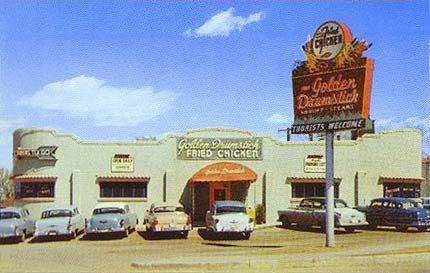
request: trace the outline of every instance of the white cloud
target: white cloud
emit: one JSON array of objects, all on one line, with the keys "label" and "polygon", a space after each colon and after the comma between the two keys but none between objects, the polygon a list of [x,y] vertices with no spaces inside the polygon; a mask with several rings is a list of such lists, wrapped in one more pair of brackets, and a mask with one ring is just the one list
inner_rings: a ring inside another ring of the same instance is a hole
[{"label": "white cloud", "polygon": [[245,26],[252,23],[257,22],[263,19],[265,13],[261,12],[251,14],[246,17],[237,16],[233,16],[234,8],[230,8],[226,10],[214,15],[202,25],[194,30],[190,28],[185,31],[185,35],[191,37],[201,37],[206,36],[211,37],[224,36],[229,36],[232,32],[237,31],[242,31]]},{"label": "white cloud", "polygon": [[172,107],[176,98],[176,94],[166,91],[156,91],[153,87],[149,86],[135,89],[124,87],[116,87],[105,84],[105,82],[94,77],[88,77],[84,75],[67,80],[48,84],[31,96],[20,99],[19,104],[32,107],[39,110],[56,111],[62,113],[67,116],[87,118],[91,120],[98,126],[133,126],[152,119],[169,111]]},{"label": "white cloud", "polygon": [[292,119],[289,117],[285,115],[283,115],[279,113],[275,113],[267,119],[268,122],[278,124],[287,124],[292,123]]},{"label": "white cloud", "polygon": [[376,128],[384,129],[399,128],[416,128],[420,129],[423,133],[423,151],[425,155],[430,155],[430,117],[426,117],[422,118],[418,117],[409,117],[404,119],[398,118],[386,119],[376,120]]}]

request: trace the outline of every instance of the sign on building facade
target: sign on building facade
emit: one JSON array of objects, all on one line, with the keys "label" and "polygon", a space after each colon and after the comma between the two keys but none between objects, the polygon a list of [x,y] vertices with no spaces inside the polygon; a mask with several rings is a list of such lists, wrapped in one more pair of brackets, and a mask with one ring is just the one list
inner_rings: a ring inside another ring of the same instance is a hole
[{"label": "sign on building facade", "polygon": [[121,173],[121,172],[125,173],[130,172],[134,172],[134,157],[130,157],[129,155],[120,155],[118,154],[111,158],[111,172],[116,173]]},{"label": "sign on building facade", "polygon": [[304,162],[304,172],[307,173],[325,173],[326,169],[326,163],[323,155],[307,155]]},{"label": "sign on building facade", "polygon": [[23,149],[18,147],[17,150],[14,151],[14,155],[16,159],[36,158],[36,159],[49,161],[50,160],[57,160],[55,156],[55,153],[58,148],[57,146],[41,146],[36,149]]},{"label": "sign on building facade", "polygon": [[373,59],[362,57],[362,53],[370,47],[364,40],[352,39],[351,33],[345,25],[331,21],[322,24],[317,30],[312,39],[303,46],[306,60],[297,65],[292,74],[294,105],[294,124],[291,129],[292,134],[298,134],[331,131],[337,131],[364,128],[372,123],[369,118],[370,95],[373,71]]},{"label": "sign on building facade", "polygon": [[230,160],[263,160],[262,147],[262,138],[254,137],[256,138],[192,138],[185,137],[181,138],[177,138],[177,159],[182,160]]}]

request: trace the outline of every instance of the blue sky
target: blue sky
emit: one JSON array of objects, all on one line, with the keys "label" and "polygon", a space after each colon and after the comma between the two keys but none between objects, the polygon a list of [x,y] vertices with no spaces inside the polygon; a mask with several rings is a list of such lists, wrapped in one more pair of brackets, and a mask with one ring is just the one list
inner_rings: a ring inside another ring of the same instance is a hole
[{"label": "blue sky", "polygon": [[[354,35],[374,44],[365,55],[375,59],[375,66],[371,105],[371,117],[377,120],[378,130],[395,127],[421,127],[429,138],[430,124],[429,30],[430,18],[428,1],[272,1],[268,2],[228,1],[212,2],[96,1],[3,1],[0,7],[0,76],[0,165],[11,168],[11,135],[14,129],[23,126],[52,127],[61,132],[76,134],[84,139],[99,140],[127,140],[142,136],[162,136],[167,133],[179,133],[188,129],[212,126],[221,126],[247,129],[277,137],[277,129],[288,127],[292,119],[291,69],[295,60],[304,60],[301,46],[323,21],[335,20],[348,25]],[[425,152],[430,151],[427,143]]]}]

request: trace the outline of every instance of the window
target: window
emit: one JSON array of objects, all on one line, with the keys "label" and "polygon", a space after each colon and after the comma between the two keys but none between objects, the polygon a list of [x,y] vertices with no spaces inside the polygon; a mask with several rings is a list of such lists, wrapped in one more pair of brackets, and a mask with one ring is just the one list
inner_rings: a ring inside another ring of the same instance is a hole
[{"label": "window", "polygon": [[396,197],[415,198],[420,197],[420,183],[396,183],[388,182],[390,183],[385,183],[383,184],[384,188],[384,197]]},{"label": "window", "polygon": [[100,182],[100,197],[109,198],[147,198],[147,183],[137,182]]},{"label": "window", "polygon": [[22,182],[17,184],[16,192],[18,200],[20,198],[50,198],[54,197],[55,187],[55,183],[53,182],[36,182],[38,183],[30,182]]},{"label": "window", "polygon": [[[311,183],[306,182],[302,183],[291,183],[292,191],[292,197],[294,198],[315,197],[325,197],[325,184],[323,183]],[[334,188],[335,194],[335,198],[338,198],[339,194],[339,184],[335,182]]]}]

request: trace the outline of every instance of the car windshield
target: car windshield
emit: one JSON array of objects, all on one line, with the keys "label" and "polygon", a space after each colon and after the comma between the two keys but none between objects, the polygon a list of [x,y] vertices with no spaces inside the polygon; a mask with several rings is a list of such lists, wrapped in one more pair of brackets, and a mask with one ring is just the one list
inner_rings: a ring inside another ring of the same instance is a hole
[{"label": "car windshield", "polygon": [[175,206],[160,206],[162,207],[157,207],[154,209],[154,213],[158,213],[173,212],[183,212],[185,211],[183,207]]},{"label": "car windshield", "polygon": [[6,211],[4,212],[0,212],[0,220],[7,219],[11,219],[15,218],[19,219],[20,217],[20,215],[19,214],[15,212]]},{"label": "car windshield", "polygon": [[417,203],[413,202],[404,202],[402,205],[403,208],[407,209],[417,207]]},{"label": "car windshield", "polygon": [[245,207],[235,206],[221,206],[216,208],[216,212],[217,214],[230,213],[246,213],[246,209]]},{"label": "car windshield", "polygon": [[112,207],[108,207],[106,208],[100,208],[96,209],[93,211],[93,215],[102,214],[123,214],[125,213],[124,209],[120,208]]},{"label": "car windshield", "polygon": [[45,218],[64,217],[71,217],[72,215],[72,211],[70,210],[58,209],[54,209],[56,210],[52,210],[44,211],[42,214],[42,219]]}]

